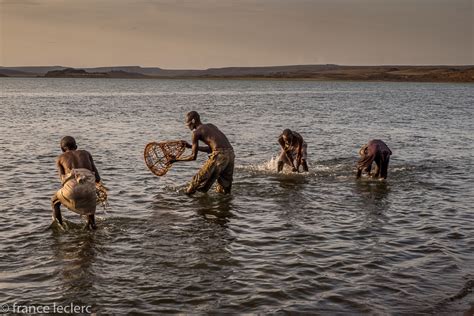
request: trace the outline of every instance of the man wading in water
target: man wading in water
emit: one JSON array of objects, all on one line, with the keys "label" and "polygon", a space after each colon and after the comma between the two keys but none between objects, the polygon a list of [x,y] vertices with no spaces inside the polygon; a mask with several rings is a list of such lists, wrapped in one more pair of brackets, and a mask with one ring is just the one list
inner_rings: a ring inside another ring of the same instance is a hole
[{"label": "man wading in water", "polygon": [[[278,160],[277,171],[281,172],[285,163],[291,167],[293,172],[299,172],[300,165],[304,166],[303,167],[303,171],[308,171],[307,158],[307,145],[300,134],[296,132],[289,129],[285,129],[279,137],[278,140],[282,150],[280,156]],[[296,167],[295,164],[295,159],[296,161]]]},{"label": "man wading in water", "polygon": [[[189,156],[170,161],[172,162],[181,161],[191,161],[196,160],[198,151],[206,152],[210,154],[208,159],[196,175],[192,179],[186,191],[189,196],[197,191],[207,192],[217,179],[217,183],[216,191],[222,193],[229,194],[231,190],[233,178],[234,162],[235,157],[233,148],[225,135],[213,124],[202,124],[199,114],[194,110],[186,114],[186,124],[189,129],[193,131],[192,140],[192,146],[188,142],[186,145],[187,148],[192,148],[192,152]],[[198,141],[202,141],[208,146],[199,146]]]},{"label": "man wading in water", "polygon": [[[388,174],[388,168],[390,157],[392,153],[388,146],[381,140],[374,139],[369,141],[369,142],[360,148],[359,152],[360,158],[357,164],[357,173],[356,177],[360,178],[364,169],[368,174],[368,175],[374,178],[386,179]],[[373,162],[375,162],[376,166],[375,171],[372,175],[371,171]]]},{"label": "man wading in water", "polygon": [[56,219],[62,225],[63,223],[60,208],[61,203],[72,211],[82,215],[87,215],[88,219],[86,227],[90,229],[96,229],[95,219],[96,203],[96,183],[100,182],[100,177],[91,155],[88,151],[82,150],[77,150],[77,146],[74,138],[70,136],[63,137],[60,145],[63,152],[57,159],[57,166],[59,173],[62,186],[52,197],[53,219]]}]

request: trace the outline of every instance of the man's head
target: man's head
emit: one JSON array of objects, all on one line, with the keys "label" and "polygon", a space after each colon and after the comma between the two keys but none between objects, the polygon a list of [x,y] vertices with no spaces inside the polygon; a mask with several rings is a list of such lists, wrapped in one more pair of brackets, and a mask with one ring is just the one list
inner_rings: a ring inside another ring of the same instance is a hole
[{"label": "man's head", "polygon": [[61,139],[60,147],[61,146],[61,151],[65,152],[68,150],[76,150],[77,148],[76,142],[74,138],[70,136],[66,136]]},{"label": "man's head", "polygon": [[196,129],[200,124],[201,126],[200,115],[195,111],[190,111],[192,112],[188,112],[186,116],[186,124],[189,129],[192,130]]},{"label": "man's head", "polygon": [[293,134],[291,130],[289,129],[285,129],[282,133],[282,137],[284,142],[288,144],[291,144],[293,139]]}]

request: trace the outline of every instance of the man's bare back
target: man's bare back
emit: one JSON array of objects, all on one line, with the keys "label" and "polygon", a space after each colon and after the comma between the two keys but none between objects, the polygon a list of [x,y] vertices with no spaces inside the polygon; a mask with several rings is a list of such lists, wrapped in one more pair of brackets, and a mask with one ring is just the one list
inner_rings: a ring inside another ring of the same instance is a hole
[{"label": "man's bare back", "polygon": [[62,226],[63,222],[60,208],[61,203],[71,210],[81,215],[88,215],[88,220],[87,227],[91,229],[96,229],[95,221],[96,199],[96,192],[94,179],[97,184],[100,180],[99,173],[89,152],[85,150],[77,150],[77,146],[74,138],[70,136],[65,136],[61,141],[61,149],[63,152],[57,159],[56,163],[61,181],[61,188],[53,195],[52,200],[53,218],[57,220]]},{"label": "man's bare back", "polygon": [[215,125],[209,123],[207,124],[203,124],[199,126],[194,130],[193,137],[193,144],[195,139],[202,141],[210,147],[210,151],[215,151],[218,149],[233,149],[228,139]]},{"label": "man's bare back", "polygon": [[[360,159],[357,164],[357,173],[356,177],[360,178],[364,170],[369,174],[367,175],[377,178],[386,179],[387,177],[389,161],[392,154],[392,152],[386,144],[382,140],[375,139],[371,140],[359,150]],[[371,173],[373,161],[376,165],[376,168],[374,174]]]},{"label": "man's bare back", "polygon": [[282,171],[283,167],[285,163],[292,167],[292,172],[299,172],[299,166],[302,165],[304,171],[308,171],[307,158],[307,145],[304,141],[302,136],[298,133],[289,129],[285,129],[278,139],[278,143],[280,144],[282,151],[278,160],[278,164],[277,169],[278,172]]},{"label": "man's bare back", "polygon": [[71,151],[67,151],[60,155],[57,160],[57,166],[61,177],[66,174],[70,173],[72,169],[77,169],[82,168],[87,169],[95,173],[96,182],[100,181],[99,173],[94,163],[91,155],[88,151],[84,150],[75,150]]}]

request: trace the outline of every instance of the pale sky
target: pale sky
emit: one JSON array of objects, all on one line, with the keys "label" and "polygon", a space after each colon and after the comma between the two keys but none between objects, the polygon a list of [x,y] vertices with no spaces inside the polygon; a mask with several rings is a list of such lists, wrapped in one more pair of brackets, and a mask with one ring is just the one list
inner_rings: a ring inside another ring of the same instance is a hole
[{"label": "pale sky", "polygon": [[364,65],[401,64],[419,65],[440,64],[453,65],[474,64],[474,0],[207,0],[0,0],[0,66],[57,65],[79,67],[114,66],[134,65],[172,69],[202,69],[211,67],[316,64]]}]

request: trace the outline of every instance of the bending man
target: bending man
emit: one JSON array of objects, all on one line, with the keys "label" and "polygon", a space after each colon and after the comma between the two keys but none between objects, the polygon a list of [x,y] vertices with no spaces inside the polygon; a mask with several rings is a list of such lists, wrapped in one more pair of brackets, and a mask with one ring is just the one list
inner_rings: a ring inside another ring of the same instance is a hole
[{"label": "bending man", "polygon": [[57,165],[62,187],[52,196],[53,219],[55,219],[62,225],[63,224],[60,208],[61,203],[72,211],[88,217],[87,227],[90,229],[95,229],[96,193],[96,188],[95,183],[100,182],[100,177],[91,155],[87,150],[77,150],[77,146],[74,137],[67,136],[61,139],[61,150],[64,152],[57,158]]},{"label": "bending man", "polygon": [[[370,140],[366,145],[362,146],[359,152],[360,158],[357,164],[357,178],[360,178],[363,170],[367,172],[369,176],[376,178],[380,178],[387,179],[388,168],[390,157],[392,153],[388,146],[381,140]],[[374,174],[371,174],[371,170],[373,161],[376,165],[376,168]]]},{"label": "bending man", "polygon": [[[194,176],[187,189],[187,194],[191,195],[197,191],[203,192],[207,192],[216,180],[218,184],[215,191],[227,194],[231,192],[233,178],[234,162],[235,157],[233,148],[225,135],[213,124],[201,124],[199,113],[192,111],[186,114],[186,124],[189,129],[193,131],[192,140],[192,146],[187,142],[187,148],[192,148],[192,153],[188,156],[172,161],[191,161],[196,160],[198,151],[206,152],[210,154],[208,159],[196,175]],[[199,141],[203,142],[208,146],[199,146]]]},{"label": "bending man", "polygon": [[308,171],[307,158],[307,145],[300,134],[296,132],[289,129],[285,129],[279,137],[278,140],[282,150],[278,162],[277,170],[278,172],[282,171],[284,164],[289,165],[292,169],[293,172],[299,172],[300,165],[304,166],[303,167],[303,171]]}]

